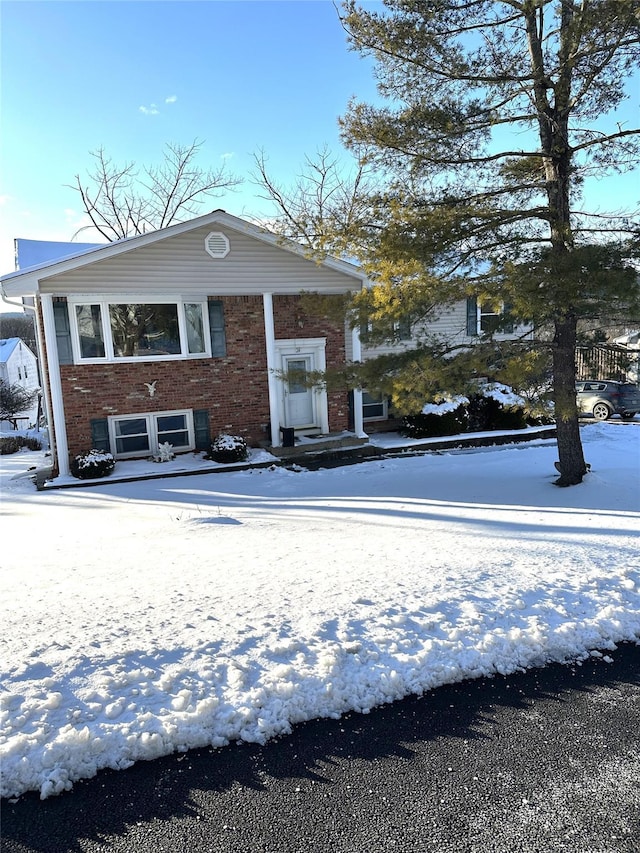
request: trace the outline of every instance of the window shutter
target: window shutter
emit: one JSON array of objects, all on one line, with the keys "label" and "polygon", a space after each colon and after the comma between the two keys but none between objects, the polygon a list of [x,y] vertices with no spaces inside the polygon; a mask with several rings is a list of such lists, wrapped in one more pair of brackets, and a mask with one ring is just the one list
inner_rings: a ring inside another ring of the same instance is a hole
[{"label": "window shutter", "polygon": [[208,307],[210,331],[212,356],[215,357],[222,357],[226,356],[226,342],[224,316],[223,305],[222,301],[208,301]]},{"label": "window shutter", "polygon": [[478,331],[477,301],[476,297],[468,297],[466,306],[467,310],[467,327],[466,331],[468,336],[477,336]]},{"label": "window shutter", "polygon": [[54,321],[56,334],[59,364],[73,364],[73,354],[72,349],[68,306],[66,302],[53,302]]},{"label": "window shutter", "polygon": [[92,449],[109,452],[110,450],[110,445],[107,418],[101,419],[92,419],[90,423],[91,427],[92,443]]},{"label": "window shutter", "polygon": [[411,339],[411,323],[409,317],[404,317],[399,321],[397,331],[398,339],[403,341]]},{"label": "window shutter", "polygon": [[210,450],[211,442],[210,431],[209,410],[194,410],[193,415],[194,422],[195,442],[196,449],[203,450]]},{"label": "window shutter", "polygon": [[512,316],[512,305],[505,302],[503,306],[503,323],[501,331],[509,334],[514,332],[515,324],[514,320]]}]

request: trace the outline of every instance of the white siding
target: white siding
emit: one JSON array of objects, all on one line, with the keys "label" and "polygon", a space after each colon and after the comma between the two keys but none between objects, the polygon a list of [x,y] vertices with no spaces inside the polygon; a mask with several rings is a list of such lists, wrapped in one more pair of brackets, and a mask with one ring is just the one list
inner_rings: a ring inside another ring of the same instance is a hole
[{"label": "white siding", "polygon": [[[232,229],[209,224],[185,233],[164,239],[41,281],[41,292],[56,295],[91,293],[153,293],[159,295],[175,296],[182,293],[197,295],[245,295],[269,292],[284,294],[298,293],[302,290],[330,292],[342,292],[360,288],[358,279],[315,262]],[[205,239],[212,230],[224,233],[229,238],[230,252],[224,259],[214,259],[205,251]]]},{"label": "white siding", "polygon": [[[434,335],[444,340],[450,345],[463,345],[477,342],[478,338],[467,336],[467,307],[466,300],[457,303],[450,308],[443,309],[441,314],[430,322],[423,324],[414,330],[415,337],[421,337],[425,334]],[[374,347],[363,347],[363,355],[365,359],[409,349],[415,345],[415,340],[399,341],[395,344],[385,344]],[[496,339],[510,339],[522,335],[527,331],[524,327],[516,328],[515,334],[502,334],[496,335]],[[532,337],[530,331],[527,336]]]}]

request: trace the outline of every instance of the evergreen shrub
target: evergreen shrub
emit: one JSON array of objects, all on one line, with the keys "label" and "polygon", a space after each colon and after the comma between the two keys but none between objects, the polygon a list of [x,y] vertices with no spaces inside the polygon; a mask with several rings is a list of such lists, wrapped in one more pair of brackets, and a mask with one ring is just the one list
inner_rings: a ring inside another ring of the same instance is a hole
[{"label": "evergreen shrub", "polygon": [[15,453],[21,449],[21,441],[19,437],[9,436],[0,438],[0,455],[7,455]]},{"label": "evergreen shrub", "polygon": [[17,436],[3,436],[0,440],[0,455],[8,455],[16,452],[25,447],[29,450],[36,451],[42,449],[42,444],[40,440],[34,437],[28,436]]},{"label": "evergreen shrub", "polygon": [[401,434],[413,438],[421,438],[454,435],[465,431],[467,427],[467,416],[465,407],[462,403],[455,409],[438,414],[432,413],[422,413],[404,416],[400,429]]},{"label": "evergreen shrub", "polygon": [[71,474],[78,479],[91,479],[105,477],[112,473],[116,464],[113,455],[108,452],[93,449],[89,451],[75,456],[71,464]]},{"label": "evergreen shrub", "polygon": [[229,463],[245,461],[249,456],[246,440],[240,436],[221,433],[212,441],[210,453],[207,457],[217,462],[224,463]]},{"label": "evergreen shrub", "polygon": [[22,446],[32,451],[42,450],[42,442],[38,438],[31,436],[27,436],[23,438],[22,437],[21,442]]}]

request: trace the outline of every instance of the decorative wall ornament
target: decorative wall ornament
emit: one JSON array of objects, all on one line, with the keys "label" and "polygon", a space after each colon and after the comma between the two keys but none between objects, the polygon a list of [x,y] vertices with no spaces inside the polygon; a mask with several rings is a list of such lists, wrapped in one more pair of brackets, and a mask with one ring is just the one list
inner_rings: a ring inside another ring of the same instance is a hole
[{"label": "decorative wall ornament", "polygon": [[149,394],[150,397],[153,398],[155,394],[156,390],[156,384],[157,380],[152,381],[154,382],[148,383],[144,383],[148,390]]}]

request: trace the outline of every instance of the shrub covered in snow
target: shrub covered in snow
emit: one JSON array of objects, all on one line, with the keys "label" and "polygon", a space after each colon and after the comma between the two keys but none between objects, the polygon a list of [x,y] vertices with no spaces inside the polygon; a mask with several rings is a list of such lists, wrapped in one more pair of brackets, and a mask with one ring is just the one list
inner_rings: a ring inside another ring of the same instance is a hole
[{"label": "shrub covered in snow", "polygon": [[528,425],[525,399],[514,393],[508,386],[498,383],[484,383],[471,398],[460,396],[440,400],[424,405],[420,414],[404,417],[401,432],[405,435],[416,438],[452,435],[466,432],[523,429]]},{"label": "shrub covered in snow", "polygon": [[206,457],[218,462],[229,463],[243,461],[248,458],[248,450],[246,440],[240,436],[221,433],[212,442],[210,454]]},{"label": "shrub covered in snow", "polygon": [[113,455],[109,452],[93,449],[85,453],[75,456],[71,464],[71,474],[75,477],[81,479],[93,479],[108,476],[114,470],[115,462]]},{"label": "shrub covered in snow", "polygon": [[525,410],[525,400],[513,392],[511,388],[500,383],[488,383],[481,386],[476,394],[471,397],[468,407],[469,423],[468,427],[469,431],[487,431],[501,429],[524,429],[527,425]]},{"label": "shrub covered in snow", "polygon": [[400,430],[402,434],[415,438],[419,438],[449,435],[454,435],[465,431],[467,427],[467,417],[466,406],[469,402],[466,397],[458,396],[434,403],[426,404],[418,415],[405,416]]}]

